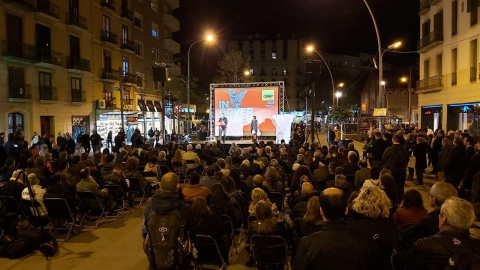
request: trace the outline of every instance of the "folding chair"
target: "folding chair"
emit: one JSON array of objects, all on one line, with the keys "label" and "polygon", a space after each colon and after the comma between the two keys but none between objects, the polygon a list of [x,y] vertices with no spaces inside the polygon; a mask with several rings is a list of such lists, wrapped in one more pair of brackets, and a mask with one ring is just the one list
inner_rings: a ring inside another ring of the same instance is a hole
[{"label": "folding chair", "polygon": [[113,199],[116,203],[122,203],[122,207],[121,208],[117,208],[115,211],[125,210],[129,210],[127,199],[127,195],[126,193],[121,186],[112,184],[107,184],[103,187],[107,188]]},{"label": "folding chair", "polygon": [[[62,241],[68,242],[70,234],[77,235],[79,234],[79,229],[75,221],[77,216],[71,211],[70,207],[65,199],[61,198],[45,198],[44,202],[50,222],[50,227],[49,232],[59,230],[68,230],[66,238]],[[57,238],[58,241],[63,240]],[[60,226],[56,226],[60,224]]]},{"label": "folding chair", "polygon": [[29,224],[31,220],[30,221],[30,216],[28,215],[29,209],[26,209],[15,197],[2,195],[1,197],[0,195],[0,201],[2,205],[5,205],[5,208],[6,212],[14,213],[18,216],[21,221],[22,228],[25,221]]},{"label": "folding chair", "polygon": [[145,188],[142,183],[138,178],[132,177],[128,177],[126,178],[130,184],[129,185],[129,192],[131,192],[133,198],[138,197],[141,195],[141,199],[139,204],[139,208],[145,199],[145,201],[148,199],[146,190],[146,186]]},{"label": "folding chair", "polygon": [[285,267],[288,267],[288,247],[287,243],[285,239],[279,236],[253,235],[250,240],[250,250],[254,263],[255,269],[285,269]]},{"label": "folding chair", "polygon": [[213,265],[217,266],[221,269],[226,269],[226,263],[224,260],[219,247],[216,241],[213,237],[209,235],[205,235],[197,234],[194,241],[195,247],[198,250],[197,257],[194,261],[196,269],[202,269],[204,265]]},{"label": "folding chair", "polygon": [[270,194],[268,196],[271,202],[275,204],[280,212],[283,212],[284,199],[284,195],[282,193],[278,192],[270,192]]},{"label": "folding chair", "polygon": [[243,234],[245,234],[247,229],[245,225],[246,220],[244,218],[243,211],[239,203],[233,203],[233,205],[237,218],[237,220],[240,220],[240,228],[235,227],[235,229],[238,229],[239,231],[239,237],[238,244],[240,244],[241,243]]},{"label": "folding chair", "polygon": [[[234,230],[233,223],[231,219],[228,215],[221,215],[221,219],[223,223],[224,230],[229,237],[231,241],[231,243],[230,250],[234,250],[236,256],[238,253],[238,251],[234,244],[235,243],[234,238]],[[228,261],[232,261],[233,256],[230,256],[229,258],[230,260]]]},{"label": "folding chair", "polygon": [[[86,216],[96,220],[96,224],[93,228],[98,228],[98,224],[100,223],[100,220],[107,217],[106,209],[104,204],[102,204],[98,197],[97,198],[96,194],[90,191],[77,191],[77,196],[81,204],[86,211],[87,211]],[[99,216],[94,214],[97,213],[100,212]],[[94,226],[89,226],[92,227]]]},{"label": "folding chair", "polygon": [[46,212],[42,208],[40,204],[37,200],[33,199],[33,201],[29,200],[21,199],[21,204],[22,204],[27,215],[31,223],[34,227],[37,226],[42,227],[47,225],[51,222]]}]

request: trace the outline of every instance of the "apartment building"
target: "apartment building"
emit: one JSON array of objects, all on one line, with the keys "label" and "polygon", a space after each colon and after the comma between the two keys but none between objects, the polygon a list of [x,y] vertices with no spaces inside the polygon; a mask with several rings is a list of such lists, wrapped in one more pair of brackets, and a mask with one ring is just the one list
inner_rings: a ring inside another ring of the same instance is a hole
[{"label": "apartment building", "polygon": [[420,16],[421,34],[418,46],[420,54],[420,80],[417,84],[420,127],[429,126],[433,128],[454,129],[470,129],[474,132],[478,132],[479,127],[478,118],[480,110],[480,88],[478,62],[479,63],[478,53],[480,33],[480,27],[478,10],[479,1],[469,0],[421,0],[420,5]]},{"label": "apartment building", "polygon": [[[305,88],[310,86],[309,80],[307,79],[305,62],[317,59],[320,60],[316,54],[310,54],[306,52],[306,45],[303,40],[294,37],[286,38],[279,36],[256,35],[243,36],[231,41],[227,42],[227,51],[236,50],[241,51],[244,59],[250,59],[250,73],[258,82],[273,81],[284,81],[286,94],[285,107],[285,111],[302,111],[311,106],[309,98],[306,95]],[[362,54],[358,56],[337,55],[320,52],[332,71],[335,82],[353,83],[371,63],[372,55]],[[317,93],[316,101],[325,103],[331,105],[332,95],[332,88],[330,76],[324,65],[322,66]],[[356,89],[351,89],[347,97],[350,99],[348,103],[359,103],[361,86]],[[345,105],[348,102],[343,101]]]},{"label": "apartment building", "polygon": [[76,136],[84,130],[97,129],[104,138],[109,130],[117,134],[121,124],[120,109],[123,104],[125,127],[128,131],[153,126],[160,128],[161,96],[159,95],[161,86],[154,84],[152,70],[154,66],[172,66],[173,72],[179,72],[179,68],[172,64],[173,54],[180,52],[179,44],[172,40],[172,33],[179,30],[179,21],[172,16],[172,10],[178,8],[178,0],[91,0],[87,1],[73,0],[5,0],[0,3],[0,21],[5,22],[0,33],[1,46],[0,67],[0,131],[12,132],[19,128],[24,129],[28,137],[35,131],[43,134],[54,135],[58,132],[69,132]]}]

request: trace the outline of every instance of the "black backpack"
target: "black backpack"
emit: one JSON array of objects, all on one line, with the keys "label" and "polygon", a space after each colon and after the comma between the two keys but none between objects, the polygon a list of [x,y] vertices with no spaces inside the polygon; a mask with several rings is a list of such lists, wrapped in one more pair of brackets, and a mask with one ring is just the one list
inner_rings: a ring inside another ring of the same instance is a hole
[{"label": "black backpack", "polygon": [[183,247],[180,239],[183,239],[183,231],[181,218],[179,210],[175,209],[165,213],[158,213],[152,210],[149,215],[147,223],[147,243],[145,252],[152,268],[157,270],[170,269],[180,269],[184,261]]},{"label": "black backpack", "polygon": [[457,246],[453,244],[453,240],[439,235],[435,235],[431,237],[439,242],[450,254],[448,265],[445,268],[445,270],[473,270],[480,269],[480,251],[476,245],[476,244],[472,242],[477,240],[473,239],[463,239],[463,241],[468,241],[472,243],[467,243],[467,245],[471,244],[472,248],[471,250],[467,250],[461,246]]},{"label": "black backpack", "polygon": [[394,166],[399,167],[406,167],[408,163],[409,159],[409,153],[407,149],[405,147],[401,146],[393,146],[393,154],[391,158],[391,161]]}]

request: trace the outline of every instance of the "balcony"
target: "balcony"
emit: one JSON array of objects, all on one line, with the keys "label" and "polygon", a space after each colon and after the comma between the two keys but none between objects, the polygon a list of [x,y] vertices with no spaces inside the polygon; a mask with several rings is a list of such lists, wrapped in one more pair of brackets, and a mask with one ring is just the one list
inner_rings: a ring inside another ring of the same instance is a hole
[{"label": "balcony", "polygon": [[30,85],[22,84],[9,84],[9,100],[12,101],[24,102],[28,102],[31,100]]},{"label": "balcony", "polygon": [[419,81],[418,81],[416,85],[417,91],[420,93],[425,92],[438,91],[443,89],[443,87],[442,76],[435,76]]},{"label": "balcony", "polygon": [[142,77],[135,75],[137,74],[132,74],[126,73],[128,74],[124,74],[123,79],[123,83],[132,84],[134,84],[141,87],[143,85],[142,78]]},{"label": "balcony", "polygon": [[42,101],[56,101],[57,99],[56,91],[57,89],[53,87],[49,86],[40,85],[39,88],[39,99]]},{"label": "balcony", "polygon": [[178,31],[180,28],[180,24],[179,20],[174,17],[173,15],[169,14],[163,14],[163,22],[164,26],[165,26],[173,32]]},{"label": "balcony", "polygon": [[11,58],[17,60],[22,60],[30,62],[35,62],[36,60],[36,47],[34,46],[29,45],[21,43],[16,43],[6,41],[8,40],[3,40],[5,41],[2,41],[2,55],[5,57]]},{"label": "balcony", "polygon": [[123,98],[123,104],[126,105],[133,105],[133,99],[129,99],[125,98],[124,100]]},{"label": "balcony", "polygon": [[121,46],[122,49],[130,51],[130,53],[135,53],[135,43],[133,41],[126,39],[122,39]]},{"label": "balcony", "polygon": [[54,65],[62,66],[62,54],[57,52],[52,51],[48,49],[37,49],[37,61],[41,63],[53,64]]},{"label": "balcony", "polygon": [[440,0],[430,0],[430,5],[432,6],[442,1]]},{"label": "balcony", "polygon": [[476,66],[474,67],[470,67],[470,82],[476,82],[477,78],[477,68]]},{"label": "balcony", "polygon": [[108,7],[106,8],[113,10],[111,11],[115,11],[115,0],[101,0],[101,6],[104,7]]},{"label": "balcony", "polygon": [[117,35],[112,33],[113,32],[107,31],[102,31],[101,34],[101,41],[103,42],[107,42],[118,46]]},{"label": "balcony", "polygon": [[165,3],[169,6],[171,10],[174,10],[178,8],[179,6],[179,0],[165,0]]},{"label": "balcony", "polygon": [[180,52],[180,44],[176,42],[172,39],[163,39],[164,49],[174,54],[176,54]]},{"label": "balcony", "polygon": [[36,12],[40,13],[41,14],[47,15],[46,18],[51,17],[49,18],[54,18],[55,20],[59,20],[59,8],[57,5],[50,3],[50,0],[37,0],[37,5]]},{"label": "balcony", "polygon": [[112,69],[108,68],[105,68],[107,69],[103,69],[102,75],[102,79],[104,80],[119,81],[120,79],[120,72],[121,71]]},{"label": "balcony", "polygon": [[67,13],[67,23],[66,21],[67,26],[71,26],[72,27],[77,28],[77,30],[84,31],[88,30],[88,20],[85,18],[76,14],[72,13]]},{"label": "balcony", "polygon": [[4,0],[2,1],[6,4],[10,4],[20,8],[27,11],[34,11],[34,6],[31,0]]},{"label": "balcony", "polygon": [[457,85],[457,72],[453,72],[452,74],[452,78],[451,85],[453,86]]},{"label": "balcony", "polygon": [[90,72],[90,60],[83,59],[79,57],[67,57],[67,69],[73,69],[85,71]]},{"label": "balcony", "polygon": [[118,108],[116,106],[116,98],[109,98],[111,99],[106,99],[105,106],[106,104],[106,109],[114,109]]},{"label": "balcony", "polygon": [[422,15],[423,15],[429,11],[430,7],[430,0],[421,0],[419,4],[419,14]]},{"label": "balcony", "polygon": [[423,37],[418,43],[418,48],[420,52],[424,52],[429,50],[443,43],[444,38],[443,35],[443,28],[442,28],[423,36]]},{"label": "balcony", "polygon": [[86,101],[86,91],[78,90],[71,90],[71,102],[74,103],[85,103]]},{"label": "balcony", "polygon": [[132,22],[133,20],[134,14],[133,16],[133,11],[128,9],[127,7],[122,6],[121,13],[121,17],[126,19]]}]

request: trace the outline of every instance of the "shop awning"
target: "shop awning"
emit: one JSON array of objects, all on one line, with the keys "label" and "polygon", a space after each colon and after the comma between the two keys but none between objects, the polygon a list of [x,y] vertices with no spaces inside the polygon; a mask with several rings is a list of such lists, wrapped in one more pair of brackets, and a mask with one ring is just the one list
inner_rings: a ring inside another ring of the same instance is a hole
[{"label": "shop awning", "polygon": [[146,108],[145,101],[140,99],[137,101],[137,103],[140,109],[140,111],[145,112],[146,110]]},{"label": "shop awning", "polygon": [[154,106],[156,110],[156,112],[162,112],[162,110],[161,103],[158,101],[154,101]]},{"label": "shop awning", "polygon": [[153,101],[149,100],[147,100],[147,105],[146,103],[149,112],[155,112],[155,110],[154,106]]},{"label": "shop awning", "polygon": [[391,116],[391,118],[395,118],[402,119],[404,118],[404,116],[400,114],[395,114]]}]

